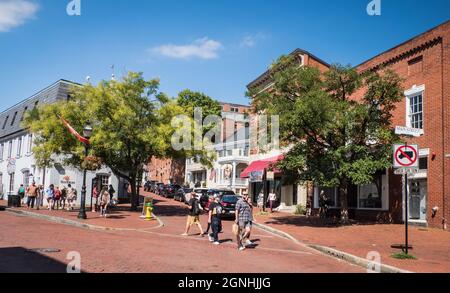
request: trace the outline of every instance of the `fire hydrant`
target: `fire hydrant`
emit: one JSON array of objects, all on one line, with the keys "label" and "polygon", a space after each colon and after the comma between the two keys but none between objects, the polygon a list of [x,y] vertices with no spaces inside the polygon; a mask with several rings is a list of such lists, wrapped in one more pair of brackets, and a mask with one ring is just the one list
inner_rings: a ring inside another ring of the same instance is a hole
[{"label": "fire hydrant", "polygon": [[153,206],[151,202],[147,202],[149,203],[146,203],[146,215],[145,219],[146,221],[150,221],[152,220],[152,216]]}]

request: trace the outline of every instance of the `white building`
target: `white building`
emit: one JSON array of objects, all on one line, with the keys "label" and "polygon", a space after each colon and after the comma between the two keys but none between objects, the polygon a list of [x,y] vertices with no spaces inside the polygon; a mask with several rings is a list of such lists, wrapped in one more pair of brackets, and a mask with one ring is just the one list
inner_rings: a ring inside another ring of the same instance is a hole
[{"label": "white building", "polygon": [[[40,185],[47,187],[51,184],[57,186],[64,187],[70,184],[78,190],[78,201],[80,201],[83,177],[83,172],[75,168],[64,166],[57,164],[54,167],[41,169],[36,166],[35,159],[32,152],[34,136],[21,126],[25,112],[41,105],[66,100],[70,98],[69,91],[71,87],[81,85],[65,80],[61,80],[40,91],[29,98],[0,113],[0,197],[7,199],[9,195],[16,194],[21,184],[27,186],[33,182]],[[115,196],[121,198],[127,198],[124,181],[115,176],[108,168],[104,168],[95,172],[87,172],[87,189],[86,202],[89,206],[91,202],[91,193],[96,179],[104,185],[112,184],[116,192]]]}]

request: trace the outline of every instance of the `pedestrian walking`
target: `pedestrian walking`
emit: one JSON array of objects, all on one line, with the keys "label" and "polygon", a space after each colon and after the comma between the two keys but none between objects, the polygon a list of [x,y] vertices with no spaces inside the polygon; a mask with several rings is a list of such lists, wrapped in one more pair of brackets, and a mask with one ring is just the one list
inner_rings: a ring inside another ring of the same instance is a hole
[{"label": "pedestrian walking", "polygon": [[21,200],[21,202],[24,206],[26,204],[25,199],[26,191],[23,185],[24,184],[21,184],[18,190],[18,194]]},{"label": "pedestrian walking", "polygon": [[37,190],[36,205],[37,210],[40,210],[40,206],[41,208],[43,205],[43,201],[44,193],[43,186],[41,185],[39,185]]},{"label": "pedestrian walking", "polygon": [[47,201],[49,211],[50,210],[52,210],[54,206],[54,186],[52,183],[47,190],[46,188],[45,194]]},{"label": "pedestrian walking", "polygon": [[[205,206],[204,210],[209,212],[209,209],[210,205],[214,202],[214,196],[209,196],[208,199],[208,201]],[[211,223],[212,222],[208,221],[208,225],[206,231],[204,233],[205,236],[208,235],[211,228]]]},{"label": "pedestrian walking", "polygon": [[33,209],[35,204],[36,198],[38,195],[38,188],[35,183],[34,181],[28,188],[27,191],[28,195],[27,202],[27,209]]},{"label": "pedestrian walking", "polygon": [[200,231],[200,235],[203,236],[204,234],[200,221],[200,216],[202,209],[202,208],[195,192],[191,192],[191,198],[188,204],[189,210],[189,214],[187,220],[185,232],[181,235],[184,236],[188,236],[189,231],[192,225],[197,225]]},{"label": "pedestrian walking", "polygon": [[269,193],[268,197],[269,205],[271,212],[272,214],[273,212],[273,211],[277,198],[277,197],[274,191],[273,190]]},{"label": "pedestrian walking", "polygon": [[241,251],[247,249],[245,247],[253,244],[249,238],[251,233],[253,218],[252,209],[248,195],[244,195],[236,204],[236,218],[235,223],[239,226],[239,230],[237,234],[237,239],[238,249]]},{"label": "pedestrian walking", "polygon": [[92,211],[93,213],[97,212],[98,202],[99,193],[97,188],[97,184],[96,184],[93,189],[92,194],[92,204],[91,202],[92,207]]},{"label": "pedestrian walking", "polygon": [[319,214],[320,218],[327,218],[328,210],[328,199],[325,193],[326,192],[322,190],[319,196]]},{"label": "pedestrian walking", "polygon": [[63,210],[65,210],[66,206],[67,196],[67,191],[66,187],[63,187],[61,190],[61,200],[60,198],[61,208]]},{"label": "pedestrian walking", "polygon": [[110,196],[110,200],[112,203],[113,199],[115,192],[115,188],[114,190],[113,185],[110,184],[108,190],[108,192]]},{"label": "pedestrian walking", "polygon": [[101,191],[100,194],[99,202],[100,204],[100,210],[101,216],[106,218],[107,216],[107,210],[110,200],[110,195],[108,191],[106,186],[104,186]]},{"label": "pedestrian walking", "polygon": [[209,240],[215,245],[220,245],[219,238],[218,234],[219,235],[221,227],[221,222],[220,215],[222,214],[223,208],[219,201],[219,197],[220,196],[216,195],[214,197],[214,201],[210,204],[208,218],[208,222],[211,226],[212,232],[209,236]]},{"label": "pedestrian walking", "polygon": [[264,203],[264,192],[262,191],[258,194],[257,203],[258,208],[263,209]]},{"label": "pedestrian walking", "polygon": [[75,205],[77,198],[77,190],[70,185],[72,184],[68,184],[67,193],[67,200],[68,204],[67,205],[67,211],[74,210]]},{"label": "pedestrian walking", "polygon": [[61,199],[62,195],[62,193],[59,187],[57,186],[54,191],[53,204],[53,208],[54,210],[56,205],[56,209],[59,210],[60,206]]}]

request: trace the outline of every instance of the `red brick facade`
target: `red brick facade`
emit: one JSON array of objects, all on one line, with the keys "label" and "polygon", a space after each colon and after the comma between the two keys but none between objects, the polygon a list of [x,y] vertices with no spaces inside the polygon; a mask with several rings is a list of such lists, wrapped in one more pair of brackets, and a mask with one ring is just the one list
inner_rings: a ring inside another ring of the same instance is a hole
[{"label": "red brick facade", "polygon": [[166,184],[179,184],[183,186],[185,177],[185,159],[162,159],[152,158],[148,164],[148,180],[160,182]]},{"label": "red brick facade", "polygon": [[[450,21],[443,24],[365,62],[357,67],[358,71],[375,70],[383,66],[392,69],[404,79],[403,87],[406,91],[416,86],[424,86],[423,99],[424,123],[424,135],[418,138],[409,139],[407,143],[418,144],[421,149],[429,149],[427,183],[427,221],[429,226],[436,227],[444,227],[445,221],[450,220],[450,208],[449,204],[450,192],[450,149],[450,91],[449,87],[450,77],[449,69],[450,65]],[[403,197],[401,176],[390,174],[389,187],[390,210],[387,216],[399,223],[403,218],[402,205]],[[406,126],[407,97],[398,104],[394,114],[393,125]],[[440,208],[435,217],[432,217],[432,210],[434,206]],[[363,93],[357,93],[355,97],[361,97]]]}]

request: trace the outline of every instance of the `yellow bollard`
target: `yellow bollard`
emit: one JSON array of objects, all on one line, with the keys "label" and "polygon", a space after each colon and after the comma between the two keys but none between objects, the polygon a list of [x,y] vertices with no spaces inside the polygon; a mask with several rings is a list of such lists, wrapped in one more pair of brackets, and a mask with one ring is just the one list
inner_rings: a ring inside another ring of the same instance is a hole
[{"label": "yellow bollard", "polygon": [[152,208],[150,204],[147,204],[146,209],[146,216],[145,220],[147,221],[151,221],[152,219]]}]

